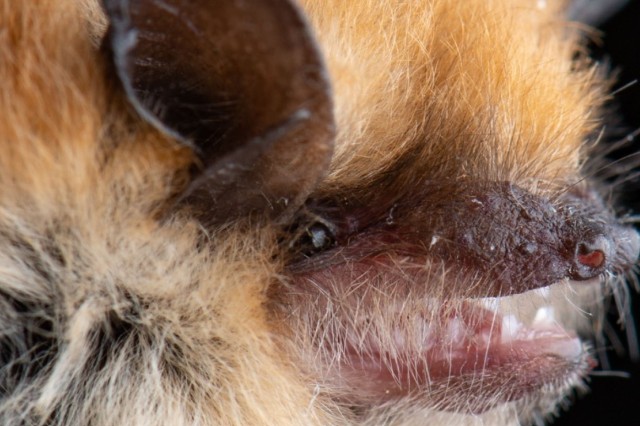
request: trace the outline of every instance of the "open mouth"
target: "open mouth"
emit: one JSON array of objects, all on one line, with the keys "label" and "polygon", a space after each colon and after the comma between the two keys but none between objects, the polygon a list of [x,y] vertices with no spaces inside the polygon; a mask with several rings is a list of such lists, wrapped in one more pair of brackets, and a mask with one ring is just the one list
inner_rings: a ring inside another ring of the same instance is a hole
[{"label": "open mouth", "polygon": [[[364,339],[347,341],[347,354],[343,361],[340,374],[364,396],[381,399],[424,393],[429,395],[429,403],[441,409],[461,410],[461,406],[447,406],[447,392],[464,395],[468,405],[463,410],[480,412],[501,403],[519,399],[548,385],[554,387],[584,376],[595,364],[586,345],[579,339],[573,325],[564,325],[556,315],[558,308],[557,295],[551,297],[538,289],[518,295],[456,302],[450,301],[441,305],[427,318],[412,319],[411,326],[392,329],[391,342],[375,333]],[[566,303],[566,292],[576,293],[569,281],[542,289],[548,293],[563,294],[561,300]],[[582,298],[595,296],[600,287],[596,282],[582,292]],[[589,312],[581,310],[583,316],[588,316]]]},{"label": "open mouth", "polygon": [[[588,347],[577,335],[577,329],[586,326],[595,307],[601,299],[601,282],[597,278],[587,282],[563,281],[547,287],[509,296],[458,300],[426,299],[397,303],[400,298],[390,304],[383,301],[389,294],[382,296],[359,292],[357,285],[332,298],[331,306],[322,306],[324,312],[332,311],[333,325],[315,331],[315,345],[322,345],[322,358],[326,367],[322,374],[327,381],[348,390],[345,398],[355,403],[366,401],[377,404],[403,397],[416,397],[436,409],[479,413],[503,403],[518,400],[545,389],[564,389],[577,383],[595,366]],[[359,305],[350,297],[359,298]],[[465,406],[459,406],[459,401],[465,401]]]}]

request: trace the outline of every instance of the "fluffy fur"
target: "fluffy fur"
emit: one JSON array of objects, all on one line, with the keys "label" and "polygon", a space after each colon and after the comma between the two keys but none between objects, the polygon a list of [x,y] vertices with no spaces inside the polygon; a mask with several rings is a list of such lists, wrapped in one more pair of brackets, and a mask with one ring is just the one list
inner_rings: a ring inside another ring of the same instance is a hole
[{"label": "fluffy fur", "polygon": [[[553,411],[577,378],[538,399],[504,404],[479,415],[439,411],[410,398],[371,409],[345,404],[340,389],[319,379],[315,366],[317,350],[304,334],[313,333],[314,321],[329,314],[315,298],[298,295],[282,242],[283,227],[249,217],[215,227],[205,227],[184,208],[167,215],[171,202],[187,187],[196,155],[190,147],[163,135],[136,114],[114,77],[100,44],[107,25],[99,6],[90,0],[0,1],[0,340],[0,423],[10,425],[134,425],[383,424],[517,424],[519,410],[525,422]],[[446,180],[509,181],[533,193],[551,197],[583,179],[580,170],[588,152],[588,141],[602,127],[597,115],[605,98],[602,79],[580,52],[575,25],[562,21],[562,4],[527,0],[305,1],[301,5],[319,41],[333,87],[338,135],[330,169],[313,194],[316,199],[353,192],[370,201],[370,181],[383,182],[383,192],[403,191],[414,182]],[[558,306],[565,305],[565,293],[556,294]],[[577,316],[570,307],[566,317]]]},{"label": "fluffy fur", "polygon": [[304,2],[326,56],[335,92],[339,134],[331,172],[326,184],[355,185],[395,163],[396,159],[408,151],[417,152],[423,167],[431,174],[450,177],[468,174],[475,178],[514,181],[529,187],[537,182],[557,182],[573,178],[583,157],[586,137],[598,128],[597,113],[603,97],[595,71],[582,60],[572,60],[579,51],[576,43],[577,29],[561,19],[562,3],[546,2],[539,8],[534,1],[516,3],[499,1],[469,2],[428,1],[395,3],[374,1],[354,2]]}]

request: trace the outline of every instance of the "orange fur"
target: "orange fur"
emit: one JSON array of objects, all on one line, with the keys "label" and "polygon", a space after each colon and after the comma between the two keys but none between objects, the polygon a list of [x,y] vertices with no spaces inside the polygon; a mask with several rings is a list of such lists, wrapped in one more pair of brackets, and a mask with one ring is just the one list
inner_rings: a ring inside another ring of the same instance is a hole
[{"label": "orange fur", "polygon": [[[304,2],[325,51],[337,97],[336,106],[339,133],[332,172],[327,184],[356,185],[375,171],[386,168],[407,150],[420,153],[421,172],[428,176],[470,176],[474,178],[516,181],[528,187],[573,179],[583,158],[585,138],[598,129],[598,111],[603,99],[600,78],[584,59],[573,62],[572,57],[579,51],[576,42],[579,28],[560,19],[561,2],[551,2],[542,9],[532,2],[497,1],[485,2],[424,1],[393,4],[386,2]],[[452,160],[443,162],[445,156]]]}]

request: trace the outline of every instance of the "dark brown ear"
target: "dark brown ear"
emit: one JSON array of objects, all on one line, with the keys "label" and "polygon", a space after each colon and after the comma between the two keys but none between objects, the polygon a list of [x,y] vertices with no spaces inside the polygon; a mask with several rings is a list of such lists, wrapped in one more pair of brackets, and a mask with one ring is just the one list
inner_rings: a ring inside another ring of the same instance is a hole
[{"label": "dark brown ear", "polygon": [[195,148],[201,160],[192,182],[180,200],[180,205],[189,204],[206,222],[219,223],[254,212],[268,211],[273,215],[280,214],[287,208],[301,203],[325,172],[331,156],[334,131],[330,90],[322,60],[308,26],[298,9],[287,0],[103,0],[111,24],[109,39],[116,69],[131,102],[142,117],[163,132]]}]

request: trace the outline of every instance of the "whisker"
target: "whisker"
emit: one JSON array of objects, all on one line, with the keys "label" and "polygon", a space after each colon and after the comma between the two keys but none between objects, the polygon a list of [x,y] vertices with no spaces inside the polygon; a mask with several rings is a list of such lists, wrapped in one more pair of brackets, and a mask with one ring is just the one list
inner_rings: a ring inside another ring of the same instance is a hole
[{"label": "whisker", "polygon": [[634,79],[623,86],[617,89],[611,93],[611,96],[615,96],[620,93],[632,87],[638,83],[638,79]]},{"label": "whisker", "polygon": [[[600,167],[589,174],[584,178],[591,178],[596,176],[596,175],[602,179],[605,179],[613,177],[630,170],[640,165],[640,152],[635,152],[630,154],[629,154],[608,163]],[[604,174],[603,172],[608,169],[612,169],[616,166],[620,166],[621,165],[627,166],[623,168],[618,167],[615,173]],[[630,159],[639,159],[638,164],[630,165]]]},{"label": "whisker", "polygon": [[612,184],[613,187],[617,187],[622,185],[625,183],[633,181],[640,177],[640,171],[636,171],[638,172],[628,174],[628,175],[621,174],[621,177],[615,180]]},{"label": "whisker", "polygon": [[621,371],[615,371],[610,370],[606,371],[593,371],[589,373],[590,376],[603,377],[614,377],[627,379],[631,378],[631,374],[627,372]]},{"label": "whisker", "polygon": [[631,224],[640,223],[640,215],[630,215],[619,218],[619,222],[623,224]]}]

